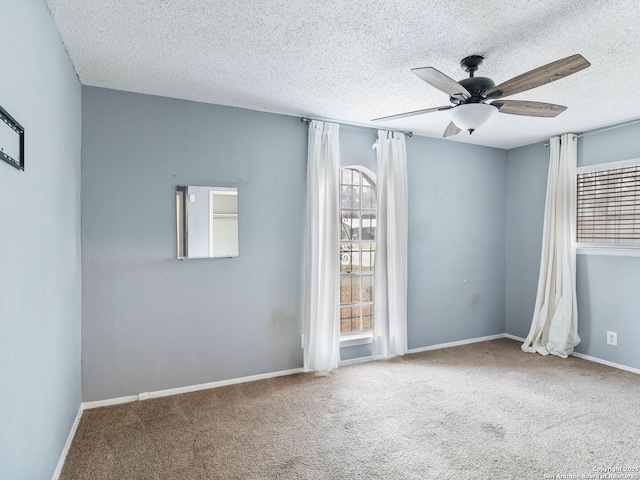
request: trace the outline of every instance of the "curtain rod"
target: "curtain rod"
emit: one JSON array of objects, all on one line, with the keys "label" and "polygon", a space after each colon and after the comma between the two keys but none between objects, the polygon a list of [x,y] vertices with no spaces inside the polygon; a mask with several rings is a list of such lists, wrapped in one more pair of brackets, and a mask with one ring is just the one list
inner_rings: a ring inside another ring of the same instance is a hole
[{"label": "curtain rod", "polygon": [[[640,118],[635,120],[632,120],[608,127],[597,130],[591,131],[585,133],[577,134],[575,138],[580,138],[586,136],[599,133],[610,130],[634,124],[640,122]],[[549,142],[545,142],[542,146],[549,147]]]},{"label": "curtain rod", "polygon": [[[299,119],[303,123],[309,124],[313,120],[326,122],[330,122],[339,124],[343,126],[351,127],[378,130],[375,127],[367,125],[352,123],[339,122],[339,121],[323,119],[316,118],[312,118],[303,116]],[[399,131],[384,129],[379,129],[381,130],[402,133],[409,137],[413,136],[412,132]]]}]

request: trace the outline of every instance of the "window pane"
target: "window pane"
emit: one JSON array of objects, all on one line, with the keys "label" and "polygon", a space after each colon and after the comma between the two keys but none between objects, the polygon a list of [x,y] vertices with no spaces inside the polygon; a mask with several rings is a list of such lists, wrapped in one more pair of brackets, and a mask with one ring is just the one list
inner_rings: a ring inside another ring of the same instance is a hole
[{"label": "window pane", "polygon": [[373,312],[373,305],[369,304],[369,305],[362,305],[362,313],[363,331],[372,330]]},{"label": "window pane", "polygon": [[340,185],[340,208],[348,208],[346,209],[354,208],[355,203],[353,200],[353,187],[350,185]]},{"label": "window pane", "polygon": [[340,307],[340,315],[341,333],[345,333],[360,332],[360,306],[348,306],[346,307]]},{"label": "window pane", "polygon": [[[362,208],[370,208],[375,209],[376,207],[377,191],[375,183],[365,174],[361,174],[362,178],[362,185],[363,201]],[[366,196],[366,201],[364,200]]]},{"label": "window pane", "polygon": [[340,257],[341,273],[356,273],[360,271],[367,272],[373,271],[375,258],[375,244],[342,243],[340,249]]},{"label": "window pane", "polygon": [[361,190],[360,186],[356,185],[355,185],[351,187],[351,208],[356,209],[362,208],[361,207],[360,194]]},{"label": "window pane", "polygon": [[[349,224],[349,222],[348,222],[343,219],[341,219],[341,240],[347,240],[351,239],[352,233],[352,228]],[[342,216],[342,211],[341,214]]]},{"label": "window pane", "polygon": [[369,302],[373,301],[373,275],[363,275],[360,277],[361,281],[361,298],[362,302]]},{"label": "window pane", "polygon": [[341,244],[340,249],[340,273],[354,273],[360,270],[359,264],[360,260],[359,246],[356,244]]},{"label": "window pane", "polygon": [[340,279],[340,290],[341,294],[340,297],[340,301],[342,304],[351,303],[356,303],[360,301],[360,276],[342,276]]},{"label": "window pane", "polygon": [[356,170],[352,170],[352,185],[356,186],[360,186],[361,184],[361,174],[360,172]]},{"label": "window pane", "polygon": [[376,221],[375,217],[375,213],[367,212],[363,212],[361,220],[361,230],[362,240],[374,240],[375,238]]},{"label": "window pane", "polygon": [[367,186],[363,186],[362,189],[362,208],[365,209],[370,209],[374,207],[372,197],[373,190],[372,188]]},{"label": "window pane", "polygon": [[340,172],[340,183],[346,185],[351,185],[352,183],[352,174],[353,170],[349,169],[341,169]]},{"label": "window pane", "polygon": [[373,271],[374,265],[375,256],[375,252],[376,244],[362,244],[361,246],[359,262],[361,267],[361,270],[366,272]]},{"label": "window pane", "polygon": [[356,211],[348,210],[341,210],[340,215],[342,224],[341,229],[341,240],[360,240],[360,213]]}]

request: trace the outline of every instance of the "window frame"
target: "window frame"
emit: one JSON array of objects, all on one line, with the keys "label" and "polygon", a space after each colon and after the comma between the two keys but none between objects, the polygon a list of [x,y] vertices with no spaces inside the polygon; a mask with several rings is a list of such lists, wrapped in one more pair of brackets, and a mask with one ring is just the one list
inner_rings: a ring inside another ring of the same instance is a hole
[{"label": "window frame", "polygon": [[577,242],[578,203],[577,188],[578,190],[577,182],[578,174],[599,171],[635,166],[640,166],[640,157],[638,158],[633,158],[620,161],[608,162],[582,166],[576,168],[576,200],[574,205],[575,211],[576,230],[575,245],[577,254],[615,256],[623,256],[640,257],[640,243],[603,243]]},{"label": "window frame", "polygon": [[[373,342],[373,327],[375,320],[375,310],[374,308],[372,318],[372,330],[355,333],[340,334],[340,348],[360,346],[374,343]],[[377,193],[377,174],[363,166],[355,165],[340,166],[340,170],[347,169],[355,170],[362,174],[366,175],[374,183]],[[340,228],[339,249],[338,254],[340,254],[343,244],[350,243],[347,241],[343,241],[341,238],[341,230]],[[375,277],[375,259],[374,261],[373,274],[372,276]],[[371,242],[377,244],[377,239],[374,238]],[[341,302],[339,297],[338,309],[340,309]],[[376,219],[377,217],[377,197],[376,199]],[[341,273],[339,268],[339,277],[342,277]],[[362,242],[363,238],[357,241]],[[371,305],[373,306],[374,302],[372,300]],[[339,217],[337,220],[341,221]]]}]

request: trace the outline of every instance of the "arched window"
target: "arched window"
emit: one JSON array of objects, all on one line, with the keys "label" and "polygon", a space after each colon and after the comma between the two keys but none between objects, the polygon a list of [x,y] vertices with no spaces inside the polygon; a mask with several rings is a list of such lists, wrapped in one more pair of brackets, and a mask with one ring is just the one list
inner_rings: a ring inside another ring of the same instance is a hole
[{"label": "arched window", "polygon": [[341,229],[340,254],[340,332],[343,339],[371,332],[373,324],[373,294],[376,224],[376,195],[375,174],[361,167],[345,167],[340,170],[340,215]]}]

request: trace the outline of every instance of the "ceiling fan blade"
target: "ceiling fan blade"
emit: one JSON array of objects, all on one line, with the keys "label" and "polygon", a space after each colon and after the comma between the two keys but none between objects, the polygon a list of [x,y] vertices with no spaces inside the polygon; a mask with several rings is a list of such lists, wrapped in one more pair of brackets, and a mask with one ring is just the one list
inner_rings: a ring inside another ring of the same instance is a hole
[{"label": "ceiling fan blade", "polygon": [[444,138],[455,135],[461,132],[461,129],[456,126],[453,122],[450,122],[445,131],[443,135]]},{"label": "ceiling fan blade", "polygon": [[567,109],[566,106],[552,104],[548,103],[528,101],[510,100],[496,100],[490,104],[496,106],[500,113],[537,117],[555,117]]},{"label": "ceiling fan blade", "polygon": [[442,106],[440,107],[435,107],[427,109],[420,110],[403,113],[374,119],[371,121],[376,121],[393,120],[413,116],[429,113],[437,111],[446,110],[453,108],[452,106]]},{"label": "ceiling fan blade", "polygon": [[553,62],[530,71],[516,77],[486,91],[487,98],[500,98],[516,94],[560,79],[584,69],[591,65],[586,59],[579,54],[575,54],[566,58]]},{"label": "ceiling fan blade", "polygon": [[423,80],[432,86],[442,91],[452,97],[455,95],[462,95],[466,98],[470,98],[471,96],[467,89],[455,80],[432,67],[413,68],[411,71]]}]

